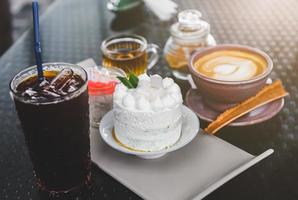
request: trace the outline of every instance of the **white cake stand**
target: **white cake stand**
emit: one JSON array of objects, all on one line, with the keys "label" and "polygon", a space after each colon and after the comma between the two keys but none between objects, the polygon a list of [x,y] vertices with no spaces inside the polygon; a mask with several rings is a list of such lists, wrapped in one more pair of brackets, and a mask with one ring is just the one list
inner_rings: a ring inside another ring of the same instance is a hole
[{"label": "white cake stand", "polygon": [[199,130],[199,120],[195,113],[185,106],[183,106],[182,110],[183,114],[182,121],[182,130],[180,139],[172,146],[162,150],[158,151],[152,151],[148,152],[136,151],[126,148],[117,142],[113,136],[114,119],[113,118],[113,110],[108,112],[101,120],[99,128],[100,134],[103,140],[111,147],[121,152],[128,154],[135,155],[141,158],[146,159],[155,159],[163,156],[170,152],[177,150],[181,148],[186,145],[194,139],[197,134]]}]

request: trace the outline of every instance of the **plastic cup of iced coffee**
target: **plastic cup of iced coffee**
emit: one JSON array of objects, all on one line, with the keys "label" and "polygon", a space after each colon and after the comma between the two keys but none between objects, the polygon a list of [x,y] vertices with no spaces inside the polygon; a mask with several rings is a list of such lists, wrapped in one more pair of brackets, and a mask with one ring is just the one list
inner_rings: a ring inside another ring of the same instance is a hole
[{"label": "plastic cup of iced coffee", "polygon": [[44,79],[41,83],[37,77],[37,70],[36,65],[23,70],[14,76],[10,83],[10,91],[14,101],[16,109],[24,134],[30,157],[33,164],[34,171],[39,189],[55,194],[66,193],[73,191],[87,185],[90,181],[90,170],[91,166],[90,153],[89,124],[89,107],[88,102],[87,75],[85,70],[81,67],[76,65],[64,63],[44,63],[43,68]]}]

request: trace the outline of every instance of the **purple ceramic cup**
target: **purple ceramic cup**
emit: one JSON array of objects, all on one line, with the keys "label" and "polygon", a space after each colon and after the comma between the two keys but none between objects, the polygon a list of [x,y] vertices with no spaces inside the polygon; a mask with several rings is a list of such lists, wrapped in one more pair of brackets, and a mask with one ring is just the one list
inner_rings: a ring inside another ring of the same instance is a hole
[{"label": "purple ceramic cup", "polygon": [[[200,94],[202,95],[204,102],[207,106],[214,110],[221,112],[236,105],[237,104],[253,96],[265,86],[268,77],[271,72],[273,67],[273,63],[269,56],[264,52],[258,49],[252,47],[240,45],[230,44],[224,44],[211,47],[205,48],[194,53],[193,54],[189,61],[189,70],[196,85]],[[263,73],[259,75],[247,80],[235,81],[231,81],[219,80],[211,78],[199,73],[195,68],[195,62],[204,56],[211,53],[224,50],[236,50],[248,52],[259,55],[268,63]]]}]

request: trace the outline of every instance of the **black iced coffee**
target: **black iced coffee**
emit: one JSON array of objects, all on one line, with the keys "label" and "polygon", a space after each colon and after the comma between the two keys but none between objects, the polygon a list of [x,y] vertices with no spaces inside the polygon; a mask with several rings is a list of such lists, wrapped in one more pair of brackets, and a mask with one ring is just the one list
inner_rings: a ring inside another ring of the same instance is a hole
[{"label": "black iced coffee", "polygon": [[38,185],[41,189],[53,192],[66,192],[84,185],[90,181],[90,150],[89,127],[89,110],[86,72],[80,67],[75,65],[63,63],[49,63],[43,65],[44,71],[44,81],[38,82],[35,66],[24,70],[17,74],[12,80],[10,86],[16,108],[25,136],[26,141],[37,179]]}]

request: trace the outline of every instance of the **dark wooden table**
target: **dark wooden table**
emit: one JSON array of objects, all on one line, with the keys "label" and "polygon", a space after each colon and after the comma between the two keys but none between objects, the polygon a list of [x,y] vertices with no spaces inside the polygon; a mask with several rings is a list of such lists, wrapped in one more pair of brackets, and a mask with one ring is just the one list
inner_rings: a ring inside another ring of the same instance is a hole
[{"label": "dark wooden table", "polygon": [[[212,193],[205,199],[298,199],[298,191],[297,187],[298,175],[298,84],[297,80],[298,66],[298,2],[294,0],[249,0],[184,0],[178,2],[181,9],[192,8],[199,9],[203,14],[203,18],[210,22],[212,33],[219,43],[235,43],[249,45],[262,49],[270,55],[274,62],[274,69],[271,75],[273,79],[281,78],[291,97],[286,98],[285,107],[277,116],[266,122],[254,126],[234,128],[224,128],[217,136],[253,154],[257,154],[269,148],[273,148],[275,152],[272,156],[246,171]],[[169,34],[168,29],[172,22],[161,22],[145,10],[141,9],[129,15],[115,17],[115,15],[106,10],[106,0],[57,0],[41,18],[41,29],[43,49],[43,57],[45,62],[56,61],[75,63],[92,56],[99,64],[101,60],[99,44],[108,36],[118,33],[134,33],[142,35],[150,41],[159,44],[162,48]],[[12,103],[8,93],[8,85],[10,80],[18,71],[34,64],[34,58],[32,44],[32,28],[18,40],[0,60],[0,199],[45,199],[36,188],[31,164],[25,144],[23,134]],[[91,189],[82,193],[78,199],[140,199],[135,194],[97,168],[93,167],[93,183]],[[162,59],[159,64],[152,72],[170,76],[171,73]],[[188,83],[179,82],[185,94],[188,88]]]}]

